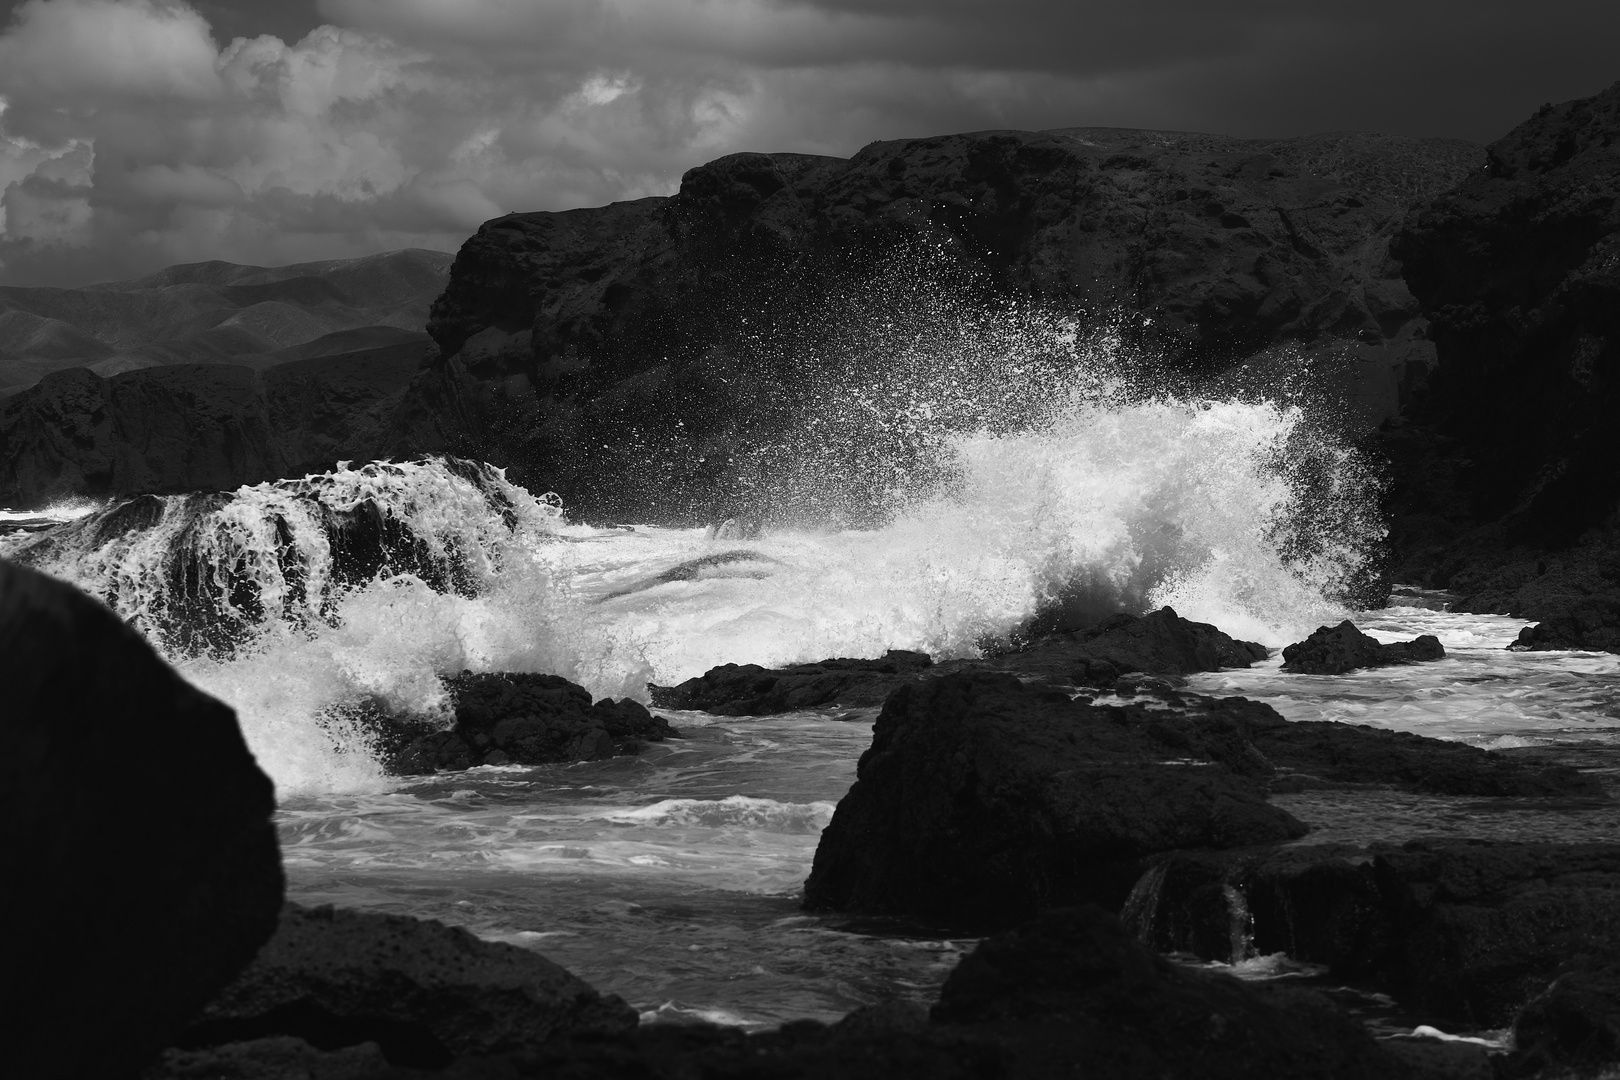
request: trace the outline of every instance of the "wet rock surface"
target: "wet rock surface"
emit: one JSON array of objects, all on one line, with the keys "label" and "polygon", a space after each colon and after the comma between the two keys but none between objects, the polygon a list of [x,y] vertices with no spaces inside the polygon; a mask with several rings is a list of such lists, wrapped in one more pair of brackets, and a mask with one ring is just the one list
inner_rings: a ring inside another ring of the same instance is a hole
[{"label": "wet rock surface", "polygon": [[664,717],[654,715],[634,699],[592,701],[589,691],[559,676],[528,673],[464,673],[444,681],[454,703],[455,724],[448,730],[424,730],[420,722],[392,716],[373,706],[358,719],[374,731],[388,771],[401,775],[427,774],[439,769],[458,770],[482,764],[545,764],[599,759],[637,752],[645,742],[659,742],[679,734]]},{"label": "wet rock surface", "polygon": [[1007,673],[954,674],[899,688],[891,695],[875,725],[872,745],[861,758],[857,779],[822,835],[805,893],[806,906],[909,917],[967,927],[1007,927],[1047,906],[1093,899],[1117,905],[1129,883],[1133,860],[1157,851],[1186,847],[1228,847],[1303,836],[1305,826],[1266,802],[1258,761],[1248,760],[1239,715],[1249,711],[1275,715],[1266,705],[1229,698],[1173,718],[1142,707],[1090,706],[1048,687],[1027,685]]},{"label": "wet rock surface", "polygon": [[1488,148],[1487,165],[1410,217],[1390,248],[1430,322],[1439,365],[1400,422],[1385,427],[1380,443],[1395,464],[1390,497],[1396,580],[1456,591],[1455,610],[1503,613],[1559,623],[1558,640],[1576,647],[1615,650],[1620,644],[1620,454],[1620,324],[1620,89],[1620,84],[1596,96],[1545,107]]},{"label": "wet rock surface", "polygon": [[1283,670],[1302,674],[1335,675],[1358,669],[1444,659],[1445,649],[1433,635],[1422,635],[1409,642],[1383,643],[1360,630],[1347,618],[1335,627],[1320,627],[1304,641],[1283,648]]},{"label": "wet rock surface", "polygon": [[1167,857],[1142,879],[1126,907],[1128,921],[1155,948],[1188,950],[1209,958],[1230,959],[1235,946],[1328,965],[1336,976],[1376,981],[1409,1007],[1453,1023],[1496,1028],[1508,1023],[1527,1001],[1545,989],[1572,958],[1614,956],[1620,943],[1620,845],[1497,843],[1474,841],[1416,841],[1397,847],[1301,847],[1226,854],[1179,854]]},{"label": "wet rock surface", "polygon": [[283,888],[271,783],[255,764],[229,707],[187,685],[138,634],[100,604],[64,583],[0,560],[0,728],[7,749],[0,756],[0,839],[12,868],[0,896],[0,1000],[7,1074],[40,1078],[132,1075],[178,1033],[193,1013],[246,964],[274,928]]},{"label": "wet rock surface", "polygon": [[659,707],[702,710],[723,715],[770,715],[800,709],[833,707],[854,708],[878,706],[896,687],[938,675],[982,671],[1006,671],[1059,684],[1113,689],[1122,679],[1133,686],[1147,679],[1167,688],[1180,683],[1186,674],[1247,666],[1268,656],[1264,646],[1234,639],[1212,625],[1186,620],[1167,607],[1141,616],[1118,612],[1082,629],[1048,633],[994,648],[982,659],[955,660],[935,665],[926,654],[893,649],[877,660],[834,659],[770,670],[754,665],[722,665],[674,687],[651,687],[652,700]]},{"label": "wet rock surface", "polygon": [[722,665],[673,687],[648,687],[656,707],[700,710],[727,716],[762,716],[803,709],[826,707],[858,708],[881,705],[892,690],[921,676],[933,664],[928,654],[893,649],[877,660],[839,658],[768,670],[757,665]]}]

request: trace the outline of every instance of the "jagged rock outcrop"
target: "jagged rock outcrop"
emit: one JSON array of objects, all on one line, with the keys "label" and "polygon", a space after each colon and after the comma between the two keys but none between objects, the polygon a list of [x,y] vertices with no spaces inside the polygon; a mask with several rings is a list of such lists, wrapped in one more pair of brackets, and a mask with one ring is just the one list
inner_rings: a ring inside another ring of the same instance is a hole
[{"label": "jagged rock outcrop", "polygon": [[905,650],[891,650],[876,660],[839,658],[769,670],[756,665],[723,664],[673,687],[649,686],[654,705],[667,708],[702,710],[720,715],[745,716],[771,715],[795,710],[827,707],[860,708],[880,705],[894,688],[917,678],[933,665],[929,655]]},{"label": "jagged rock outcrop", "polygon": [[[1004,297],[1032,298],[1099,324],[1112,322],[1179,371],[1209,375],[1255,356],[1255,378],[1299,373],[1294,347],[1341,364],[1336,384],[1375,418],[1393,412],[1402,383],[1429,364],[1426,331],[1385,245],[1410,203],[1449,188],[1476,164],[1477,148],[1452,141],[1344,134],[1272,141],[1117,129],[1071,129],[1045,132],[987,132],[871,144],[851,159],[738,153],[690,171],[676,196],[559,213],[515,214],[485,224],[460,252],[430,327],[443,359],[415,390],[469,425],[460,451],[513,467],[515,479],[555,489],[586,513],[720,520],[737,501],[768,510],[802,446],[783,449],[808,402],[871,376],[944,325],[971,327],[966,311]],[[794,490],[799,504],[819,493]]]},{"label": "jagged rock outcrop", "polygon": [[664,717],[652,715],[634,699],[592,701],[589,691],[559,676],[533,673],[466,673],[444,680],[454,703],[455,723],[447,730],[423,731],[420,726],[370,708],[360,719],[376,730],[384,762],[390,772],[403,775],[427,774],[439,769],[458,770],[481,764],[544,764],[601,759],[636,752],[643,744],[680,736]]},{"label": "jagged rock outcrop", "polygon": [[1456,609],[1516,614],[1529,619],[1568,619],[1571,641],[1609,650],[1620,644],[1620,428],[1620,239],[1620,84],[1594,97],[1546,107],[1488,148],[1487,165],[1411,217],[1390,248],[1430,321],[1439,365],[1406,417],[1383,432],[1382,445],[1394,461],[1393,530],[1398,580],[1450,589],[1460,594]]},{"label": "jagged rock outcrop", "polygon": [[837,658],[771,670],[755,665],[724,664],[673,687],[651,686],[653,703],[666,708],[699,709],[723,715],[770,715],[797,709],[877,707],[897,687],[939,674],[981,671],[1007,671],[1060,684],[1109,689],[1129,685],[1128,674],[1170,684],[1191,673],[1247,666],[1268,655],[1263,645],[1235,640],[1211,624],[1191,622],[1166,607],[1141,616],[1118,612],[1082,629],[1048,633],[1026,639],[980,659],[952,660],[936,667],[928,655],[899,649],[872,660]]},{"label": "jagged rock outcrop", "polygon": [[1434,635],[1421,635],[1409,642],[1383,643],[1359,630],[1350,619],[1332,627],[1321,626],[1303,641],[1290,644],[1283,649],[1283,670],[1303,674],[1333,675],[1358,669],[1443,659],[1445,655],[1443,646]]},{"label": "jagged rock outcrop", "polygon": [[0,842],[12,867],[0,896],[0,1016],[4,1017],[7,1073],[53,1079],[133,1075],[180,1031],[199,1008],[247,963],[274,928],[284,891],[271,783],[254,762],[230,708],[191,687],[111,611],[68,585],[0,560],[0,736]]}]

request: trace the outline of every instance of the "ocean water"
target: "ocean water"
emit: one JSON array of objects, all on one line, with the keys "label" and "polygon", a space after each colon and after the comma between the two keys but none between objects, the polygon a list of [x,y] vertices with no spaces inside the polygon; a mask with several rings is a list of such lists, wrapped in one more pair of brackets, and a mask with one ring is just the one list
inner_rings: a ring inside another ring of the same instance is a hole
[{"label": "ocean water", "polygon": [[[1343,599],[1380,539],[1369,472],[1296,404],[1095,392],[1095,386],[1015,425],[951,423],[925,431],[933,441],[928,483],[899,484],[884,524],[866,528],[682,528],[575,522],[555,499],[518,489],[490,467],[440,462],[372,463],[220,495],[175,496],[104,508],[58,507],[55,526],[0,534],[0,551],[88,589],[141,629],[191,680],[235,706],[250,746],[277,784],[289,891],[293,898],[433,917],[544,953],[654,1018],[700,1017],[757,1028],[800,1016],[831,1020],[860,1005],[898,998],[927,1002],[969,943],[905,924],[805,915],[797,900],[820,834],[869,740],[873,713],[802,713],[755,720],[670,712],[683,737],[613,761],[387,778],[347,708],[371,699],[448,723],[442,677],[465,670],[553,671],[603,696],[636,696],[726,662],[774,664],[920,648],[941,658],[971,655],[1064,593],[1138,610],[1164,605],[1275,649],[1350,614]],[[1282,674],[1278,660],[1194,678],[1195,690],[1263,698],[1292,719],[1340,719],[1605,766],[1620,737],[1620,656],[1507,652],[1520,621],[1447,612],[1421,597],[1355,619],[1387,641],[1434,632],[1448,648],[1443,662],[1327,678]],[[1317,828],[1311,839],[1366,840],[1437,834],[1620,838],[1620,816],[1606,806],[1539,809],[1483,800],[1419,801],[1399,795],[1311,793],[1279,798]],[[392,540],[389,560],[357,560],[343,540],[371,527]]]}]

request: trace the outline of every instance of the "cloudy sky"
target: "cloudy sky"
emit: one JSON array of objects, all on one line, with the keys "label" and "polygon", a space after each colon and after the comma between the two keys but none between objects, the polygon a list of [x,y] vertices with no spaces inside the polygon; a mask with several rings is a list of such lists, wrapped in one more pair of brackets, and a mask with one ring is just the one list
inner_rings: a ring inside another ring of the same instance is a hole
[{"label": "cloudy sky", "polygon": [[176,262],[212,259],[274,264],[417,246],[454,250],[481,221],[509,210],[558,209],[671,192],[685,168],[743,149],[849,155],[871,140],[990,128],[1101,125],[1199,130],[1258,137],[1353,129],[1492,140],[1545,102],[1589,95],[1620,79],[1620,2],[1599,0],[0,0],[0,284],[75,284],[128,277]]}]

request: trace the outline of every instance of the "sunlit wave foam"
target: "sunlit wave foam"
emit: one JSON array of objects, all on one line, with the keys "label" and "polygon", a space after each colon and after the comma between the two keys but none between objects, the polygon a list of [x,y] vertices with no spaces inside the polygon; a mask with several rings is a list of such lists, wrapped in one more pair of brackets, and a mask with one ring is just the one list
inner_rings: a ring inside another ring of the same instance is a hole
[{"label": "sunlit wave foam", "polygon": [[347,708],[365,700],[448,723],[442,677],[467,670],[545,671],[578,681],[598,696],[644,696],[647,680],[672,684],[722,662],[778,664],[906,649],[962,657],[1054,610],[1144,610],[1164,604],[1239,636],[1279,646],[1337,618],[1382,538],[1368,469],[1293,402],[1257,399],[1209,400],[1148,385],[1150,368],[1107,332],[1083,335],[1068,321],[1015,305],[953,321],[925,306],[937,325],[871,331],[887,353],[882,364],[846,363],[754,476],[759,508],[737,507],[766,529],[597,530],[567,522],[555,498],[532,496],[491,466],[448,459],[368,465],[222,493],[130,499],[10,545],[14,554],[105,599],[203,687],[236,706],[252,747],[284,793],[375,790],[388,784]]},{"label": "sunlit wave foam", "polygon": [[706,828],[738,827],[761,831],[789,833],[818,833],[829,823],[836,804],[822,801],[810,803],[787,803],[745,796],[731,796],[718,800],[686,799],[667,799],[646,806],[604,814],[604,820],[623,824],[656,825],[668,824]]}]

